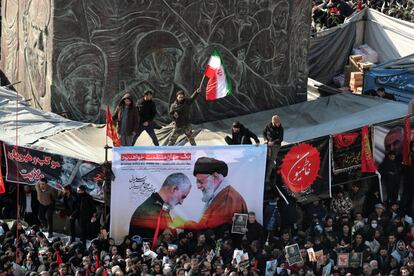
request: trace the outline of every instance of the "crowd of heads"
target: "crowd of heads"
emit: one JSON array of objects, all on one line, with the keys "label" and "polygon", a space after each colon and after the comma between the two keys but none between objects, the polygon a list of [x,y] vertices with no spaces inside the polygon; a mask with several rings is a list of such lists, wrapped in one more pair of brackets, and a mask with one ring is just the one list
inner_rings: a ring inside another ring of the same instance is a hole
[{"label": "crowd of heads", "polygon": [[373,0],[352,0],[348,1],[344,0],[313,0],[312,9],[312,32],[316,32],[342,24],[346,18],[350,16],[354,12],[364,7],[368,7],[379,11],[387,15],[410,22],[414,22],[414,1],[400,0],[395,1],[389,0],[385,1]]},{"label": "crowd of heads", "polygon": [[[412,207],[402,208],[399,202],[384,203],[376,185],[367,190],[357,182],[351,185],[333,188],[333,195],[331,199],[317,200],[302,206],[291,201],[287,206],[283,198],[277,201],[277,214],[265,215],[263,225],[257,222],[255,213],[249,213],[245,234],[232,233],[230,225],[199,231],[165,229],[160,232],[156,246],[151,245],[152,240],[144,240],[138,236],[128,236],[122,241],[117,243],[110,237],[106,225],[102,225],[86,244],[79,241],[70,242],[66,236],[47,238],[40,227],[21,222],[10,225],[2,223],[0,262],[0,275],[63,275],[264,275],[267,261],[277,260],[276,275],[320,275],[329,266],[332,275],[408,275],[414,272],[414,228]],[[337,256],[342,253],[361,253],[360,267],[344,267],[339,265]],[[302,260],[292,265],[289,258],[293,251],[293,247],[286,247],[297,243]],[[248,256],[246,260],[239,261],[233,254],[236,249],[241,250]],[[307,250],[312,248],[316,252],[323,252],[318,260],[312,259]],[[180,190],[190,187],[177,187],[177,193],[184,193]],[[268,223],[272,219],[276,222],[269,228]],[[166,179],[165,188],[172,188]]]}]

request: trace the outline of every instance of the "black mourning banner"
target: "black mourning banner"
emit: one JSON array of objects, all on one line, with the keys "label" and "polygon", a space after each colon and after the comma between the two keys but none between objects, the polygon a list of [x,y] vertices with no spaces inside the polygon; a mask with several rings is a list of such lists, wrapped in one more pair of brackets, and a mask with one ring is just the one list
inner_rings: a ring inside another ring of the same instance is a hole
[{"label": "black mourning banner", "polygon": [[362,177],[361,168],[360,170],[361,162],[360,156],[361,150],[361,131],[356,131],[334,135],[332,139],[333,140],[332,147],[332,171],[333,175],[332,180],[332,185],[340,184],[349,180],[350,179],[358,179]]},{"label": "black mourning banner", "polygon": [[81,185],[85,185],[88,191],[96,200],[103,200],[102,186],[96,181],[89,180],[83,177],[97,168],[98,164],[90,162],[79,160],[73,158],[44,152],[32,149],[4,144],[3,143],[6,162],[6,180],[14,183],[34,185],[40,179],[44,177],[48,179],[48,184],[55,188],[60,190],[65,186],[70,184],[74,190]]},{"label": "black mourning banner", "polygon": [[277,167],[276,184],[283,193],[295,198],[298,202],[305,203],[322,198],[328,198],[330,194],[330,175],[329,152],[329,136],[324,138],[312,140],[302,143],[287,146],[280,149],[277,160]]}]

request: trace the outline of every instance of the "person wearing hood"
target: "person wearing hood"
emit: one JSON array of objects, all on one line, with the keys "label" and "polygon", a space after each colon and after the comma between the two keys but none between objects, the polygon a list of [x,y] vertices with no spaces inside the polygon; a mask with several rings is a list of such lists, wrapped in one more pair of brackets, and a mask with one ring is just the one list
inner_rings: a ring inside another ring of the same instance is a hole
[{"label": "person wearing hood", "polygon": [[233,123],[232,128],[232,136],[227,136],[226,135],[225,140],[228,145],[230,145],[251,144],[252,144],[251,138],[255,141],[256,145],[257,145],[261,144],[257,136],[251,131],[242,124],[237,121]]},{"label": "person wearing hood", "polygon": [[122,98],[116,109],[114,113],[113,118],[114,123],[118,125],[118,133],[120,137],[122,146],[133,146],[134,137],[138,131],[139,123],[139,114],[133,103],[133,101],[129,93],[126,93]]},{"label": "person wearing hood", "polygon": [[410,251],[406,248],[405,243],[404,241],[400,240],[399,240],[395,249],[391,254],[392,257],[395,258],[398,263],[402,265],[403,264],[406,262],[407,258],[412,257],[412,255]]}]

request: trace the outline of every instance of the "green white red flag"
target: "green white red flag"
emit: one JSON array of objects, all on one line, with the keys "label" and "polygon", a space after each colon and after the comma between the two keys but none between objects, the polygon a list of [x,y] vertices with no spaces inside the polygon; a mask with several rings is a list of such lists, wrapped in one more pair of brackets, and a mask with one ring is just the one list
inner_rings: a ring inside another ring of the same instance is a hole
[{"label": "green white red flag", "polygon": [[224,97],[231,94],[231,82],[229,78],[224,65],[223,60],[218,50],[214,50],[205,71],[205,76],[209,78],[206,89],[206,101],[216,100]]}]

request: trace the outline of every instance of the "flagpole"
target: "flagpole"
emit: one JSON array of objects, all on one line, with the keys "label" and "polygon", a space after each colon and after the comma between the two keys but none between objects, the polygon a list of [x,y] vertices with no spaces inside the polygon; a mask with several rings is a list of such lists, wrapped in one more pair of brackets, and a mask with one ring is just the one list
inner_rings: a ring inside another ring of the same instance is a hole
[{"label": "flagpole", "polygon": [[[106,137],[105,146],[104,148],[105,150],[104,172],[104,181],[102,187],[103,194],[104,208],[104,220],[103,220],[105,224],[104,226],[106,227],[107,204],[106,190],[108,185],[107,186],[108,178],[108,168],[107,170],[108,162],[108,148],[109,150],[108,141],[108,119],[106,119],[106,126],[105,139]],[[108,118],[109,107],[107,104],[107,116]]]},{"label": "flagpole", "polygon": [[201,90],[205,77],[205,75],[204,73],[198,89]]}]

